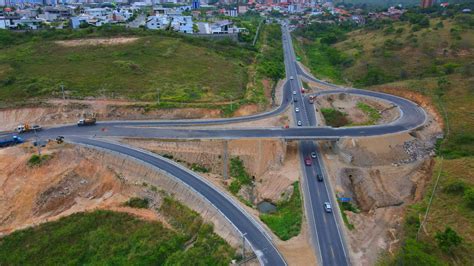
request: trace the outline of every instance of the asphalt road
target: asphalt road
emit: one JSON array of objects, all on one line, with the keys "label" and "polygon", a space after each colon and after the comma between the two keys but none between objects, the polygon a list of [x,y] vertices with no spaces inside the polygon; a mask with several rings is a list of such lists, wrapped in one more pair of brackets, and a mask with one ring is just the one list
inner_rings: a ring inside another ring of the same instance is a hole
[{"label": "asphalt road", "polygon": [[245,235],[246,238],[251,245],[259,260],[264,265],[286,265],[285,261],[273,244],[271,240],[266,234],[264,230],[246,211],[241,208],[230,198],[221,193],[215,188],[191,171],[167,159],[139,149],[126,146],[119,143],[115,143],[94,139],[77,137],[73,137],[68,140],[80,144],[111,151],[134,158],[167,172],[170,175],[184,183],[203,196],[223,214],[237,229],[240,233]]},{"label": "asphalt road", "polygon": [[[59,135],[65,136],[66,140],[110,150],[130,156],[164,170],[188,185],[205,197],[213,204],[243,233],[247,233],[247,238],[258,255],[261,263],[265,265],[285,265],[285,261],[274,247],[264,231],[249,215],[221,193],[192,173],[163,158],[135,149],[98,140],[97,137],[125,137],[178,139],[176,138],[195,139],[268,138],[278,138],[300,140],[300,161],[304,176],[302,186],[305,199],[305,208],[311,230],[313,244],[323,265],[349,265],[339,227],[338,220],[334,213],[325,213],[322,204],[326,201],[333,203],[331,189],[326,182],[317,182],[316,174],[323,176],[324,172],[317,145],[313,140],[322,139],[336,139],[344,137],[357,137],[381,135],[411,130],[420,126],[424,123],[426,116],[423,110],[411,101],[391,95],[363,90],[341,88],[331,84],[334,90],[321,92],[319,95],[333,93],[348,93],[377,98],[391,102],[399,108],[402,117],[387,125],[340,128],[318,127],[313,107],[300,91],[302,84],[299,76],[323,83],[300,69],[296,62],[289,32],[283,27],[283,44],[287,82],[284,86],[283,100],[280,106],[272,111],[251,116],[225,119],[156,121],[119,121],[99,122],[96,126],[80,127],[68,125],[45,129],[38,134],[41,139],[53,138]],[[207,125],[226,124],[260,119],[280,114],[290,106],[294,111],[297,106],[301,111],[292,113],[296,121],[301,121],[302,127],[282,128],[253,128],[213,129],[199,128]],[[312,166],[304,166],[304,159],[313,151],[317,152],[317,159],[312,161]],[[31,132],[21,135],[26,139],[35,137]],[[183,128],[183,126],[194,126],[191,128]]]},{"label": "asphalt road", "polygon": [[[313,141],[306,140],[299,143],[299,149],[300,163],[303,174],[302,190],[304,195],[305,211],[311,234],[311,240],[320,265],[332,265],[343,266],[349,264],[349,259],[346,253],[345,243],[341,235],[337,217],[338,213],[333,212],[329,213],[325,212],[323,205],[324,202],[330,202],[333,207],[334,205],[331,189],[327,187],[329,182],[325,182],[326,178],[317,144]],[[291,81],[293,96],[298,100],[294,103],[293,114],[296,121],[301,121],[302,126],[313,127],[317,125],[316,117],[313,106],[304,96],[301,89],[303,87],[296,68],[296,57],[292,46],[291,35],[286,27],[282,27],[284,39],[285,67],[287,72],[294,76],[294,80]],[[317,175],[323,176],[324,181],[320,183],[317,179]],[[316,152],[316,159],[311,158],[311,152]],[[306,165],[305,160],[311,160],[311,165]],[[295,112],[296,108],[299,108],[299,112]]]}]

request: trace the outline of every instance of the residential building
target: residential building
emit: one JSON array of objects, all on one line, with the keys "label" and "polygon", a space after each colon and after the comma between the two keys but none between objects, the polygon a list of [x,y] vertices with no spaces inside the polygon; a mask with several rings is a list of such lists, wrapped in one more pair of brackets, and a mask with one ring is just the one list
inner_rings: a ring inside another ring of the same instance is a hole
[{"label": "residential building", "polygon": [[428,8],[433,6],[434,2],[434,0],[421,0],[420,6],[423,8]]},{"label": "residential building", "polygon": [[170,25],[170,21],[167,15],[156,15],[154,16],[149,16],[146,21],[146,27],[149,29],[157,30],[160,29],[165,29]]}]

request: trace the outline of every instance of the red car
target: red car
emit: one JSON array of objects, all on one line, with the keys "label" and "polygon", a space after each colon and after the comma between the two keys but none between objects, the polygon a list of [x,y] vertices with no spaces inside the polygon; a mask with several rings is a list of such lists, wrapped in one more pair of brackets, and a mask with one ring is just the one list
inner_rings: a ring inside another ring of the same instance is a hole
[{"label": "red car", "polygon": [[305,89],[303,88],[301,88],[301,93],[305,93]]},{"label": "red car", "polygon": [[307,157],[305,159],[305,165],[307,166],[311,166],[312,165],[312,161],[311,158]]}]

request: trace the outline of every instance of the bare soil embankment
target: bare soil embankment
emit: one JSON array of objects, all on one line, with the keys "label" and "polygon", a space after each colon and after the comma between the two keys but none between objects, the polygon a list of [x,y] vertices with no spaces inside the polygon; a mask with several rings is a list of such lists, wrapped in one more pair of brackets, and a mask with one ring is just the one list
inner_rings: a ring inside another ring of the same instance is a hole
[{"label": "bare soil embankment", "polygon": [[443,132],[436,121],[431,115],[424,127],[413,132],[396,134],[386,136],[352,139],[342,139],[336,142],[323,142],[322,147],[326,166],[332,186],[337,196],[351,198],[354,205],[359,209],[360,214],[345,210],[349,222],[355,228],[349,231],[348,226],[344,226],[346,237],[349,241],[350,253],[355,265],[370,265],[376,262],[380,254],[384,251],[392,252],[399,244],[399,238],[406,206],[421,199],[431,175],[436,138]]},{"label": "bare soil embankment", "polygon": [[[28,166],[28,159],[37,151],[27,143],[22,145],[0,150],[0,188],[2,192],[0,196],[0,234],[7,234],[15,230],[57,219],[74,213],[98,209],[106,209],[127,212],[145,219],[161,221],[164,225],[168,226],[165,218],[156,210],[161,204],[163,196],[169,194],[201,215],[205,221],[214,225],[215,232],[235,247],[239,247],[241,240],[240,236],[226,219],[206,201],[200,196],[191,191],[183,184],[159,171],[141,163],[105,152],[64,144],[49,143],[41,152],[51,157],[37,166]],[[123,206],[123,202],[132,197],[148,198],[151,202],[151,209],[135,209]]]},{"label": "bare soil embankment", "polygon": [[11,131],[20,123],[39,124],[43,126],[77,122],[80,118],[94,116],[99,120],[137,120],[158,119],[187,119],[210,118],[216,118],[221,116],[221,111],[216,109],[191,108],[165,109],[147,110],[142,103],[124,101],[102,100],[65,101],[53,100],[41,107],[0,109],[0,131]]}]

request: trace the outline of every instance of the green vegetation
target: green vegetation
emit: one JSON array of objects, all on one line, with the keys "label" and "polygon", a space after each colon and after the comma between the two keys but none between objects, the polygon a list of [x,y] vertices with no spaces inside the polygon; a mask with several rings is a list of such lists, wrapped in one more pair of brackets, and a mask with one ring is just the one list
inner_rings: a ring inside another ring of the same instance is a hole
[{"label": "green vegetation", "polygon": [[302,218],[302,202],[299,187],[299,182],[295,182],[293,185],[294,190],[291,198],[287,201],[280,202],[276,204],[277,209],[276,212],[268,214],[261,214],[260,218],[279,238],[283,240],[287,240],[295,236],[299,235],[301,230]]},{"label": "green vegetation", "polygon": [[208,173],[210,170],[207,168],[201,165],[194,163],[190,166],[191,170],[198,172],[204,173]]},{"label": "green vegetation", "polygon": [[45,155],[41,155],[33,154],[28,161],[28,163],[27,163],[29,167],[33,167],[38,166],[44,163],[50,159],[51,159],[52,156],[47,154]]},{"label": "green vegetation", "polygon": [[331,46],[333,44],[346,38],[346,32],[351,28],[349,25],[346,27],[340,27],[329,24],[321,24],[315,23],[307,27],[296,30],[295,35],[298,41],[294,42],[297,55],[302,58],[302,63],[308,66],[316,77],[323,79],[329,79],[337,83],[343,83],[342,72],[343,68],[351,65],[352,63],[351,59],[341,52]]},{"label": "green vegetation", "polygon": [[359,213],[359,211],[352,203],[348,202],[342,202],[338,200],[339,208],[341,212],[341,215],[345,224],[348,228],[349,230],[353,230],[355,228],[353,224],[350,223],[346,214],[345,211],[350,211],[355,213]]},{"label": "green vegetation", "polygon": [[447,226],[444,232],[438,232],[435,234],[435,238],[437,241],[439,248],[443,251],[447,253],[450,253],[457,247],[461,244],[463,239],[462,239],[451,227]]},{"label": "green vegetation", "polygon": [[[439,142],[437,152],[436,169],[442,168],[439,184],[430,209],[428,218],[416,241],[416,234],[420,225],[420,217],[424,216],[434,184],[432,183],[422,201],[411,207],[405,220],[404,235],[401,248],[395,256],[387,256],[381,264],[394,265],[442,265],[446,264],[465,265],[473,265],[474,236],[474,118],[472,114],[472,104],[474,100],[472,81],[474,74],[474,14],[461,14],[455,7],[441,10],[437,8],[422,10],[414,9],[402,17],[402,21],[378,21],[356,29],[343,25],[325,26],[315,23],[311,27],[320,32],[310,37],[294,32],[302,60],[317,76],[350,85],[397,94],[404,96],[415,94],[433,106],[444,120],[445,139]],[[342,33],[336,40],[330,39],[330,47],[337,50],[351,64],[333,64],[328,59],[311,64],[312,53],[324,53],[324,50],[314,52],[315,48],[321,45],[321,37],[338,31]],[[445,238],[454,239],[453,243],[457,243],[457,238],[452,236],[457,234],[463,241],[447,249],[442,247]],[[433,180],[437,179],[438,170],[434,170]],[[328,75],[326,69],[330,69],[335,72]],[[447,227],[451,228],[446,234]]]},{"label": "green vegetation", "polygon": [[373,125],[377,123],[377,122],[381,117],[381,116],[378,110],[371,106],[367,104],[360,102],[358,102],[356,106],[357,106],[357,108],[364,112],[368,117],[370,119],[363,125]]},{"label": "green vegetation", "polygon": [[[194,227],[192,236],[165,228],[158,222],[144,221],[128,214],[108,211],[97,211],[89,213],[77,213],[54,222],[49,222],[35,227],[17,231],[0,239],[0,263],[7,265],[82,265],[86,264],[117,265],[135,264],[142,265],[228,265],[234,254],[234,250],[219,237],[212,232],[212,226],[204,224]],[[167,213],[184,216],[190,214],[189,209],[184,209],[185,215],[171,211]],[[173,204],[168,209],[178,208],[181,212],[184,210]],[[198,220],[201,218],[192,215],[192,219]],[[183,227],[187,233],[189,229]]]},{"label": "green vegetation", "polygon": [[252,184],[252,180],[251,176],[247,173],[243,164],[243,162],[239,157],[235,157],[230,159],[230,175],[233,179],[229,187],[229,189],[233,194],[237,194],[240,190],[243,185],[250,185]]},{"label": "green vegetation", "polygon": [[[195,102],[214,102],[232,99],[241,99],[245,95],[247,79],[247,65],[251,62],[253,55],[251,51],[237,46],[229,42],[221,42],[149,33],[145,35],[131,35],[139,38],[137,41],[125,44],[111,45],[94,45],[66,46],[56,43],[55,39],[39,36],[26,40],[22,39],[15,45],[0,45],[0,97],[2,105],[38,98],[60,96],[60,84],[64,84],[69,97],[80,98],[89,96],[124,97],[137,100],[156,101],[159,93],[160,101],[172,103]],[[5,35],[19,39],[18,35],[0,31],[0,36]],[[95,31],[82,37],[95,37]]]},{"label": "green vegetation", "polygon": [[321,108],[321,112],[323,115],[326,122],[326,125],[333,127],[339,127],[348,125],[350,122],[347,117],[347,114],[335,109],[331,108]]},{"label": "green vegetation", "polygon": [[145,198],[132,197],[127,201],[123,204],[126,206],[134,208],[141,208],[145,209],[149,208],[149,199]]}]

